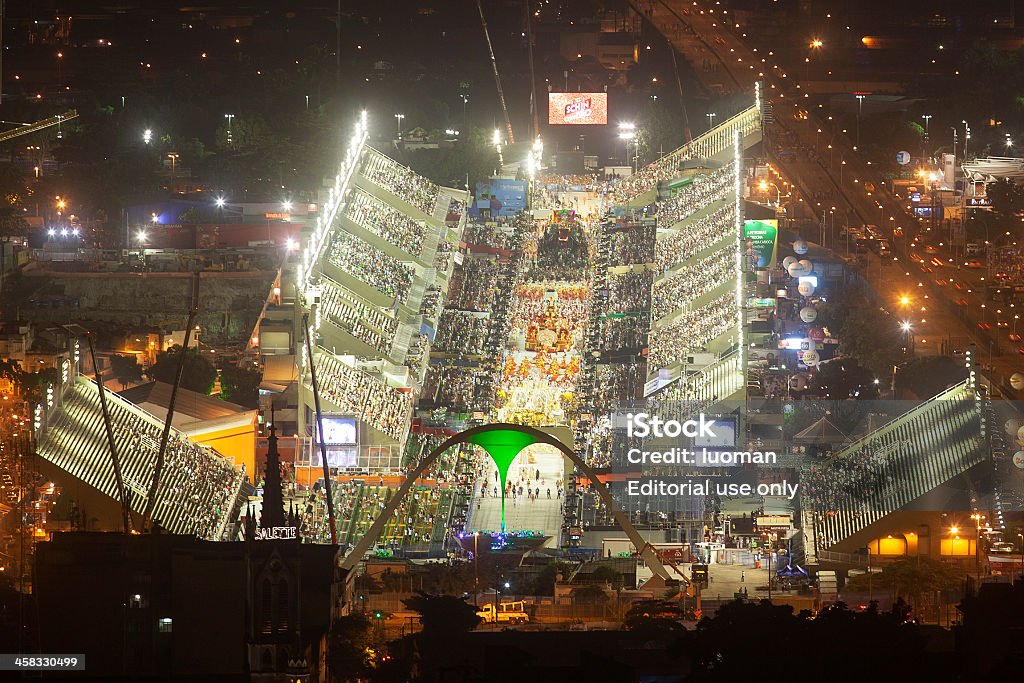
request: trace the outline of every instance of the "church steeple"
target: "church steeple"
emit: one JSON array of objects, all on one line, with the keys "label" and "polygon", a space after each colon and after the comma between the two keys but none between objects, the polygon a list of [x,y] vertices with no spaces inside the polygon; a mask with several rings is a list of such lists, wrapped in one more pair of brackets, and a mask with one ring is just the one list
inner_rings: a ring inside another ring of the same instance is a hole
[{"label": "church steeple", "polygon": [[272,405],[271,414],[270,435],[268,439],[268,447],[262,508],[261,521],[260,525],[262,529],[287,526],[283,497],[281,477],[281,469],[273,407]]}]

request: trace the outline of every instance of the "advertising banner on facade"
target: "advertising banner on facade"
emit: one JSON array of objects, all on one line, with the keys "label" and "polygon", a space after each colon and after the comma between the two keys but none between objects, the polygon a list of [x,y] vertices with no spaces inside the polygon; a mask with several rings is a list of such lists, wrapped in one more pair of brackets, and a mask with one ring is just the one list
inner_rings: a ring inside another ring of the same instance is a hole
[{"label": "advertising banner on facade", "polygon": [[745,250],[751,258],[756,255],[758,268],[773,268],[776,261],[778,230],[778,221],[774,219],[768,220],[747,220],[744,224],[744,242]]}]

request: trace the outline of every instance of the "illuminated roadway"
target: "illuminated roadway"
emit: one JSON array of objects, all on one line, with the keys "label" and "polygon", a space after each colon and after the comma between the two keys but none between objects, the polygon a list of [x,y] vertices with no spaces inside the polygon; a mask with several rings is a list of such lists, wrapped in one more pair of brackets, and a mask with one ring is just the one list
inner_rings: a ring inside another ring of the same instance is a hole
[{"label": "illuminated roadway", "polygon": [[[874,173],[869,160],[862,159],[851,142],[853,132],[837,130],[830,121],[821,118],[808,106],[809,100],[781,64],[772,64],[772,56],[759,54],[721,26],[719,14],[701,14],[701,6],[681,0],[632,0],[631,4],[654,25],[678,52],[688,59],[707,91],[718,95],[723,90],[749,90],[759,77],[765,84],[765,99],[774,105],[775,125],[768,130],[766,147],[771,155],[780,149],[774,140],[788,137],[800,151],[777,165],[803,196],[793,197],[793,202],[820,196],[809,208],[829,219],[824,241],[818,235],[805,235],[842,253],[845,246],[838,234],[843,224],[873,224],[889,235],[899,260],[882,264],[875,254],[867,255],[868,266],[860,272],[882,296],[889,311],[912,322],[918,340],[972,340],[978,345],[980,363],[988,366],[990,349],[993,372],[1004,386],[1009,375],[1024,368],[1024,358],[1008,338],[1009,329],[996,327],[994,311],[999,307],[990,300],[981,308],[985,273],[962,268],[962,255],[950,262],[952,255],[942,249],[937,254],[924,254],[922,249],[906,251],[920,231],[922,243],[929,235],[905,209],[904,200],[894,197]],[[986,331],[977,328],[983,312],[991,329]],[[903,293],[908,293],[914,308],[899,304]],[[894,226],[902,228],[906,237],[891,238]],[[808,116],[797,120],[793,115],[803,108]],[[933,255],[945,263],[940,267],[929,262]],[[717,62],[717,69],[706,70],[706,62]],[[948,282],[950,277],[962,284],[960,290]],[[954,303],[965,298],[970,303],[966,308]],[[1013,320],[1007,309],[1002,318]],[[945,286],[937,286],[936,280],[946,280]],[[912,260],[914,254],[925,263]]]}]

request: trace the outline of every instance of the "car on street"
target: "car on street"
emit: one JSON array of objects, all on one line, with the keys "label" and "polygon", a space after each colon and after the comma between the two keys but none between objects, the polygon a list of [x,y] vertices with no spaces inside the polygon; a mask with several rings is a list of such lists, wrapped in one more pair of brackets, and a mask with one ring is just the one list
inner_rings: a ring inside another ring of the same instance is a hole
[{"label": "car on street", "polygon": [[982,268],[983,264],[977,260],[969,260],[964,262],[964,266],[970,268]]}]

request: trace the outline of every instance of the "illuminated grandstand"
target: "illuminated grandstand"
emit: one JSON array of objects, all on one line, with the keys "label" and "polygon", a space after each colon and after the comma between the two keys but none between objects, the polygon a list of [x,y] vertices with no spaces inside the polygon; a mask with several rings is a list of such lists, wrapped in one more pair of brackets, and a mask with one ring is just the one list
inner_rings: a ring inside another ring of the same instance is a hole
[{"label": "illuminated grandstand", "polygon": [[[298,333],[310,336],[325,415],[357,419],[357,443],[332,444],[327,460],[333,465],[364,472],[398,470],[411,423],[413,405],[423,380],[430,347],[441,311],[437,303],[448,289],[453,261],[450,254],[458,247],[466,217],[467,192],[438,186],[366,144],[366,116],[359,123],[314,233],[304,251],[298,279],[299,304],[311,327]],[[305,439],[299,465],[319,459],[314,437],[314,404],[307,353],[300,354],[299,432]],[[383,450],[391,454],[384,459],[373,457]]]},{"label": "illuminated grandstand", "polygon": [[981,423],[981,414],[973,387],[965,380],[844,448],[818,468],[803,470],[803,505],[814,513],[815,546],[820,550],[836,548],[887,515],[904,507],[989,459]]},{"label": "illuminated grandstand", "polygon": [[[244,476],[228,459],[207,448],[198,446],[177,430],[172,428],[152,518],[168,531],[195,535],[207,540],[221,540],[240,509],[238,499]],[[86,377],[72,379],[48,416],[45,428],[40,430],[37,449],[40,457],[109,497],[118,500],[113,466],[96,384]],[[107,392],[106,396],[130,509],[140,515],[144,513],[164,423],[116,394]]]}]

